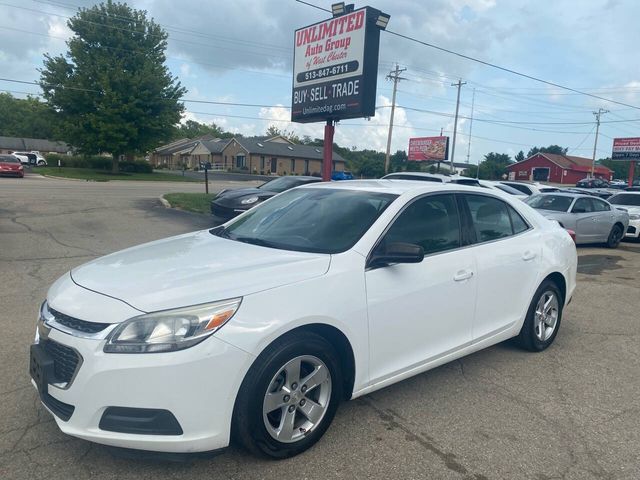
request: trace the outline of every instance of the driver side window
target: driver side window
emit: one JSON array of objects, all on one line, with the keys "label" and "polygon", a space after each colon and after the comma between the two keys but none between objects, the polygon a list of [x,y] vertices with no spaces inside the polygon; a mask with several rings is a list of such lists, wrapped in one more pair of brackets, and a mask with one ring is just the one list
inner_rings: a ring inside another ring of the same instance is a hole
[{"label": "driver side window", "polygon": [[412,244],[421,246],[424,250],[425,255],[432,254],[458,248],[460,244],[460,226],[458,210],[454,194],[444,194],[442,195],[431,195],[417,199],[406,208],[394,222],[383,238],[382,243],[387,245],[398,242]]}]

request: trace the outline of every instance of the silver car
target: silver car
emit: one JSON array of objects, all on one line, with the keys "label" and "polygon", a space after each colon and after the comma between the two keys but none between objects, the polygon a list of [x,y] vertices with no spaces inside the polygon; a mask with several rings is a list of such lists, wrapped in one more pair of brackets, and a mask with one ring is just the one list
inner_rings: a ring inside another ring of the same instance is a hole
[{"label": "silver car", "polygon": [[610,248],[616,248],[625,235],[629,222],[629,216],[628,212],[614,208],[610,203],[599,198],[587,195],[571,193],[545,193],[532,196],[525,200],[527,204],[536,209],[547,218],[558,221],[563,228],[575,231],[575,244],[604,243]]}]

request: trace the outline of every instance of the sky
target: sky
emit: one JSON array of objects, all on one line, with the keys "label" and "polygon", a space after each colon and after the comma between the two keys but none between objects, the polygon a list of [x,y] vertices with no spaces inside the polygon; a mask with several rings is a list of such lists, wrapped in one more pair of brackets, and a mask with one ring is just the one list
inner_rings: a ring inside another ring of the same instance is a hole
[{"label": "sky", "polygon": [[[396,64],[406,69],[398,88],[391,152],[408,149],[408,138],[444,134],[452,137],[457,89],[451,85],[460,79],[466,83],[461,90],[455,161],[475,163],[490,151],[514,155],[521,149],[526,154],[531,147],[557,144],[570,149],[569,154],[591,158],[595,139],[595,111],[601,108],[610,111],[602,115],[596,158],[610,156],[613,137],[640,136],[640,29],[636,27],[640,11],[639,0],[371,0],[371,5],[391,15],[388,29],[471,57],[628,105],[621,105],[549,86],[381,32],[376,116],[338,122],[335,141],[343,146],[384,151],[386,147],[393,84],[385,77]],[[132,0],[127,3],[144,11],[169,32],[167,65],[188,91],[184,99],[268,105],[264,107],[244,107],[185,102],[187,119],[216,124],[229,131],[249,135],[262,135],[271,124],[304,137],[322,138],[323,123],[299,124],[289,122],[290,114],[294,30],[329,17],[327,13],[292,0]],[[72,34],[65,23],[79,8],[97,3],[85,0],[0,0],[0,78],[15,81],[0,80],[0,91],[9,91],[18,97],[40,92],[38,86],[14,82],[38,80],[45,52],[54,55],[66,52],[66,41]],[[308,0],[318,6],[330,9],[332,1]]]}]

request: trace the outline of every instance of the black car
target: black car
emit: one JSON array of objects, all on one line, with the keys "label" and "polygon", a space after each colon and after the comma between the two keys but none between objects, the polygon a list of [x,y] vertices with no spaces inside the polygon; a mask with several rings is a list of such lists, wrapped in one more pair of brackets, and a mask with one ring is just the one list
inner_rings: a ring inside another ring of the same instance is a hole
[{"label": "black car", "polygon": [[583,188],[609,188],[609,182],[603,179],[599,178],[585,178],[580,180],[576,183],[576,187]]},{"label": "black car", "polygon": [[320,182],[321,178],[309,176],[289,176],[285,177],[279,177],[264,184],[256,188],[245,188],[221,191],[211,202],[211,214],[226,221],[240,214],[277,194],[293,188],[311,183]]}]

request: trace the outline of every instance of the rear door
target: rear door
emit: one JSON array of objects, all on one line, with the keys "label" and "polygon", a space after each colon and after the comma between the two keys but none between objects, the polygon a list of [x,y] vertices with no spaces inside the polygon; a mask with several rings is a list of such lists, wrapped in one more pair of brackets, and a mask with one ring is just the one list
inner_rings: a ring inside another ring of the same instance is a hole
[{"label": "rear door", "polygon": [[611,210],[611,206],[606,202],[595,198],[592,199],[593,209],[595,213],[595,225],[596,223],[595,233],[599,237],[598,241],[606,242],[612,230],[616,218],[613,211]]},{"label": "rear door", "polygon": [[478,194],[464,194],[463,198],[467,206],[474,246],[470,249],[475,257],[477,272],[477,293],[476,310],[472,333],[474,342],[483,340],[504,331],[523,319],[538,284],[541,259],[541,245],[538,232],[532,228],[516,210],[507,203],[493,196]]}]

